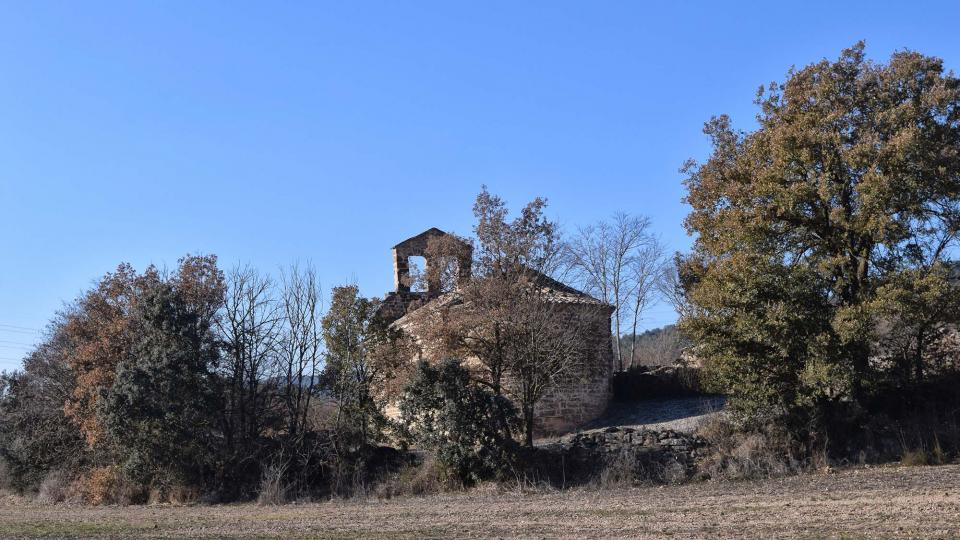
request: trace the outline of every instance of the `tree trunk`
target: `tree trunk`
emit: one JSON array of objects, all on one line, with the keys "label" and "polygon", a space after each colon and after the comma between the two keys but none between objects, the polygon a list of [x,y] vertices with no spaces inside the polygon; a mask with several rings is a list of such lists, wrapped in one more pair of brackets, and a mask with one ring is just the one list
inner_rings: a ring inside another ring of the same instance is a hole
[{"label": "tree trunk", "polygon": [[621,348],[620,345],[620,312],[619,299],[617,299],[617,305],[614,314],[613,337],[617,362],[619,367],[619,371],[624,371],[624,367]]},{"label": "tree trunk", "polygon": [[524,444],[528,447],[533,447],[534,416],[533,406],[524,406],[523,409],[525,440]]},{"label": "tree trunk", "polygon": [[920,331],[917,336],[917,341],[914,359],[915,379],[918,384],[923,380],[923,372],[924,366],[923,357],[924,337],[924,332]]}]

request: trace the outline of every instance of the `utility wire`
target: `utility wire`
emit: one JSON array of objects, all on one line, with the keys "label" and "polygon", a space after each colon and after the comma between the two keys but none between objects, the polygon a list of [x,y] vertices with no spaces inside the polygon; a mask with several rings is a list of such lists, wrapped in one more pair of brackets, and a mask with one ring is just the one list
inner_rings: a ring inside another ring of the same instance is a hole
[{"label": "utility wire", "polygon": [[8,324],[4,323],[0,323],[0,327],[9,328],[18,330],[36,332],[38,333],[42,331],[39,329]]},{"label": "utility wire", "polygon": [[41,334],[38,332],[19,330],[12,329],[0,328],[0,333],[4,333],[13,334],[20,336],[37,336]]},{"label": "utility wire", "polygon": [[17,342],[15,341],[4,340],[0,339],[0,343],[10,344],[15,345],[21,345],[29,347],[33,347],[36,345],[32,343]]}]

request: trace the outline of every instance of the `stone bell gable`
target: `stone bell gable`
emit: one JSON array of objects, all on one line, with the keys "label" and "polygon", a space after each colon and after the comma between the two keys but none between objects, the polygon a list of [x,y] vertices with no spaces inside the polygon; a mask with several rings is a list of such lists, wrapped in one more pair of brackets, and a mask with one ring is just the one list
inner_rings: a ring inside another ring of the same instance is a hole
[{"label": "stone bell gable", "polygon": [[412,306],[419,306],[441,295],[442,293],[440,284],[432,280],[428,281],[426,291],[412,291],[413,277],[410,272],[409,258],[414,257],[423,257],[426,262],[426,274],[430,277],[432,265],[440,264],[429,256],[427,247],[431,239],[442,237],[454,239],[461,244],[462,249],[457,251],[463,254],[457,262],[458,272],[458,281],[470,279],[472,256],[472,247],[446,232],[434,227],[394,245],[392,251],[394,274],[394,290],[386,294],[379,314],[389,322],[394,321],[405,315]]}]

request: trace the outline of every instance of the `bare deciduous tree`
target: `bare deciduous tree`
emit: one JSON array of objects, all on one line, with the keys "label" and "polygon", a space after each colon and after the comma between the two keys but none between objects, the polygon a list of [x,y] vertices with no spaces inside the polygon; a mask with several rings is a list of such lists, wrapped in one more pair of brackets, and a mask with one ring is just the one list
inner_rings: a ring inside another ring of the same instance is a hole
[{"label": "bare deciduous tree", "polygon": [[557,386],[562,376],[577,369],[586,357],[584,339],[590,319],[583,311],[571,311],[562,304],[550,301],[541,294],[543,288],[534,283],[529,284],[523,283],[523,290],[516,291],[519,301],[515,302],[512,324],[506,327],[508,352],[506,356],[506,368],[510,378],[506,393],[519,404],[524,430],[524,443],[528,446],[533,446],[533,439],[535,407],[548,392]]},{"label": "bare deciduous tree", "polygon": [[303,268],[295,265],[282,274],[282,307],[284,326],[279,344],[279,360],[282,385],[281,394],[284,404],[288,435],[294,439],[308,428],[309,409],[315,386],[323,364],[323,338],[321,326],[322,296],[315,270],[309,266]]},{"label": "bare deciduous tree", "polygon": [[[629,328],[629,335],[634,335],[645,310],[655,302],[656,284],[663,265],[663,248],[658,240],[650,231],[650,222],[648,218],[616,213],[610,221],[603,221],[591,226],[580,228],[572,240],[566,245],[565,261],[574,277],[583,289],[614,307],[612,324],[617,366],[620,371],[626,368],[618,338]],[[633,364],[635,348],[632,344],[629,363]]]},{"label": "bare deciduous tree", "polygon": [[228,448],[233,448],[235,441],[242,446],[261,437],[268,416],[272,415],[275,408],[275,377],[277,373],[281,326],[283,322],[283,315],[272,280],[249,267],[235,267],[227,277],[227,289],[222,316],[219,321],[219,333],[224,345],[225,360],[220,370],[224,383],[224,430]]}]

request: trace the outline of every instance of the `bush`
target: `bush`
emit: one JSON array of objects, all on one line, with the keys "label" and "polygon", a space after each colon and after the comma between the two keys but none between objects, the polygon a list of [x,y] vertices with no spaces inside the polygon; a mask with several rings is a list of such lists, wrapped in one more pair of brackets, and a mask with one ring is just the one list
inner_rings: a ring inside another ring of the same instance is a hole
[{"label": "bush", "polygon": [[473,382],[467,369],[457,360],[448,360],[435,367],[424,362],[420,363],[399,404],[401,415],[400,435],[406,440],[434,452],[443,473],[443,481],[451,484],[472,485],[484,480],[506,477],[514,467],[518,446],[510,434],[519,425],[515,408],[505,397],[495,395]]},{"label": "bush", "polygon": [[604,464],[596,478],[596,486],[600,489],[610,489],[631,486],[635,484],[637,480],[637,459],[633,452],[627,450],[623,450],[614,457]]},{"label": "bush", "polygon": [[119,363],[114,384],[102,392],[98,401],[98,417],[110,438],[121,452],[120,461],[126,475],[152,487],[158,487],[167,494],[173,486],[202,486],[208,481],[217,458],[214,432],[216,421],[213,414],[220,406],[209,367],[213,360],[209,331],[199,327],[197,315],[170,285],[161,283],[146,293],[138,305],[138,315],[143,321],[143,327],[134,348],[136,358]]},{"label": "bush", "polygon": [[75,479],[69,487],[69,491],[88,504],[95,505],[117,504],[121,505],[140,504],[146,502],[148,493],[144,486],[130,481],[118,466],[94,467]]},{"label": "bush", "polygon": [[76,469],[85,458],[85,448],[77,427],[65,417],[63,404],[74,381],[69,371],[55,355],[45,345],[30,355],[23,371],[0,375],[0,486],[22,493],[38,489],[53,470]]}]

